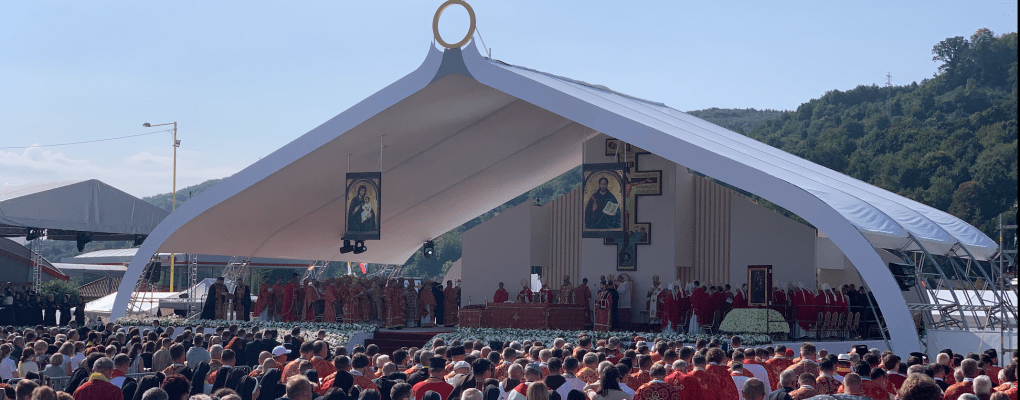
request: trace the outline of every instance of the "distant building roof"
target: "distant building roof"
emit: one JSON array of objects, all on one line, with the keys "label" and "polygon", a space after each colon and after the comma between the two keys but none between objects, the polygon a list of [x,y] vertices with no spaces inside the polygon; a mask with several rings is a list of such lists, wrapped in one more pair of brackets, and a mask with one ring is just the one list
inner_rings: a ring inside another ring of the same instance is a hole
[{"label": "distant building roof", "polygon": [[123,274],[127,269],[126,265],[87,264],[56,263],[55,263],[54,264],[55,266],[65,273],[70,273],[79,271],[102,272],[114,272]]}]

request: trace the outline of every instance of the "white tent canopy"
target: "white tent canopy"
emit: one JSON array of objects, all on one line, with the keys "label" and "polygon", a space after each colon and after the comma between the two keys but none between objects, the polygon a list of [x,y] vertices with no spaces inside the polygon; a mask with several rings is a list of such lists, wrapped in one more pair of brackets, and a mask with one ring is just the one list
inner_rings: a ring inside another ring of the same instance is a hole
[{"label": "white tent canopy", "polygon": [[40,183],[5,187],[0,187],[0,227],[5,235],[24,236],[22,228],[37,228],[64,231],[88,232],[112,234],[105,238],[100,235],[94,236],[95,240],[124,240],[133,235],[147,235],[167,216],[168,212],[98,180],[83,180]]},{"label": "white tent canopy", "polygon": [[[846,176],[660,104],[631,97],[600,87],[484,58],[471,43],[465,49],[431,50],[422,65],[415,71],[240,172],[202,193],[165,220],[142,246],[122,284],[118,302],[125,302],[150,255],[156,252],[182,252],[402,264],[421,244],[580,164],[582,142],[602,132],[753,193],[794,212],[824,232],[859,269],[884,309],[896,352],[915,351],[920,345],[897,285],[875,248],[905,248],[915,240],[934,252],[945,253],[959,242],[981,259],[994,253],[994,243],[979,231],[955,217]],[[382,240],[369,242],[364,254],[339,254],[344,221],[344,173],[382,170]]]}]

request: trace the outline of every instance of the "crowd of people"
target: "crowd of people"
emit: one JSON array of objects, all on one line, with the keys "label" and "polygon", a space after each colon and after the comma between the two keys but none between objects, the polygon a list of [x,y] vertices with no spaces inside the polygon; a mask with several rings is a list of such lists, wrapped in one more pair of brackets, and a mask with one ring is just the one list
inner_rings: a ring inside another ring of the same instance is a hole
[{"label": "crowd of people", "polygon": [[245,304],[243,299],[250,299],[250,289],[241,282],[235,286],[233,294],[227,292],[225,285],[211,289],[205,308],[204,319],[229,319],[228,310],[233,307],[236,319],[249,320],[249,313],[261,320],[273,321],[342,322],[351,323],[376,321],[388,328],[443,325],[452,326],[457,324],[461,293],[459,282],[447,281],[445,288],[439,283],[426,278],[416,285],[414,279],[347,276],[322,280],[310,279],[300,280],[295,273],[287,283],[280,277],[273,283],[266,276],[258,289],[255,303]]},{"label": "crowd of people", "polygon": [[[837,291],[823,282],[815,292],[799,282],[789,283],[784,291],[777,285],[768,293],[768,305],[750,305],[746,283],[734,292],[730,285],[704,285],[699,281],[664,284],[654,275],[652,284],[645,296],[647,315],[653,331],[700,333],[703,326],[717,328],[729,311],[744,308],[769,308],[777,311],[791,325],[793,336],[803,337],[816,328],[826,313],[847,321],[856,314],[861,321],[855,336],[865,336],[872,324],[877,324],[881,317],[872,294],[864,288],[851,284],[842,285]],[[564,276],[562,284],[556,292],[544,283],[536,293],[528,280],[521,280],[522,287],[513,301],[533,303],[576,304],[585,307],[585,326],[600,331],[633,327],[632,298],[633,283],[626,274],[600,276],[597,291],[593,292],[586,277],[577,287],[572,285],[568,276]],[[493,303],[511,302],[510,294],[501,281],[493,297]]]},{"label": "crowd of people", "polygon": [[69,295],[55,296],[51,294],[45,295],[34,291],[32,283],[20,283],[4,282],[0,291],[2,295],[0,302],[0,325],[27,326],[32,326],[41,324],[49,326],[66,325],[72,319],[76,320],[79,324],[83,324],[85,320],[84,303]]},{"label": "crowd of people", "polygon": [[828,400],[836,399],[915,400],[1017,400],[1017,354],[1001,369],[996,350],[962,355],[947,348],[930,361],[924,353],[912,353],[905,357],[856,345],[847,352],[831,353],[804,342],[797,353],[781,345],[765,347],[744,346],[738,335],[725,342],[700,340],[692,345],[640,337],[597,339],[589,337],[558,338],[549,343],[531,340],[497,343],[435,339],[425,348],[401,348],[383,355],[376,345],[337,347],[325,342],[326,331],[304,337],[299,327],[281,336],[276,330],[242,329],[237,326],[165,328],[157,324],[142,329],[109,324],[97,330],[75,326],[73,320],[68,327],[17,330],[8,326],[0,337],[0,399],[29,400],[494,400]]}]

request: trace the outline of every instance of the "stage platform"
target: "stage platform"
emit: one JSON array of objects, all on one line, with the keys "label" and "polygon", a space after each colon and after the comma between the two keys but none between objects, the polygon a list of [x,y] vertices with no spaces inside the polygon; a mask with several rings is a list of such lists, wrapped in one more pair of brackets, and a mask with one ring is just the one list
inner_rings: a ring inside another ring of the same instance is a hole
[{"label": "stage platform", "polygon": [[379,347],[381,353],[386,354],[391,354],[402,347],[413,347],[420,348],[437,334],[454,332],[454,328],[442,327],[418,327],[416,328],[406,328],[397,330],[389,329],[381,329],[374,333],[373,338],[364,340],[364,345],[375,344]]}]

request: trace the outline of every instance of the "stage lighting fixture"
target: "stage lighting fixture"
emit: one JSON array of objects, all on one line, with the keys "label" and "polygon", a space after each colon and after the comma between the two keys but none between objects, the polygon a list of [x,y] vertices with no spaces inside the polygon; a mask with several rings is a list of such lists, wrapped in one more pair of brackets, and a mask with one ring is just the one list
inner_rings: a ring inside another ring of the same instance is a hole
[{"label": "stage lighting fixture", "polygon": [[144,241],[147,237],[147,235],[134,235],[134,246],[140,246]]},{"label": "stage lighting fixture", "polygon": [[424,258],[428,259],[432,257],[434,255],[435,249],[435,245],[433,241],[429,240],[423,245],[423,249],[422,250]]},{"label": "stage lighting fixture", "polygon": [[355,254],[359,254],[363,253],[368,250],[367,249],[366,245],[365,247],[365,243],[366,242],[358,240],[360,241],[355,241],[353,252]]},{"label": "stage lighting fixture", "polygon": [[77,250],[82,253],[86,244],[92,242],[92,234],[90,233],[80,232],[76,234]]},{"label": "stage lighting fixture", "polygon": [[351,241],[349,240],[344,239],[343,241],[343,245],[340,249],[340,254],[345,254],[356,250],[355,249],[351,244]]},{"label": "stage lighting fixture", "polygon": [[31,241],[39,238],[44,235],[42,229],[33,228],[29,228],[29,230],[26,236],[26,241]]}]

